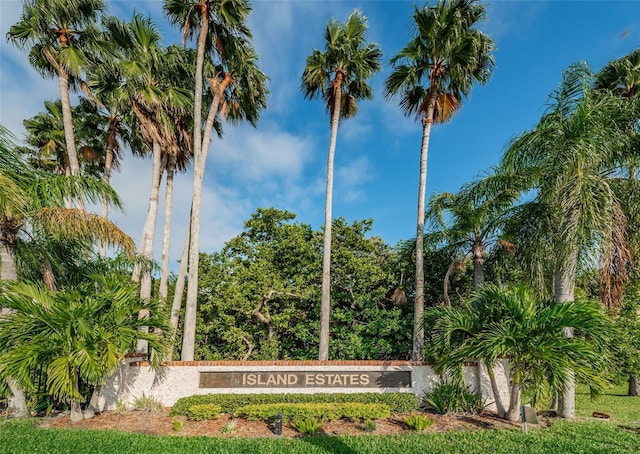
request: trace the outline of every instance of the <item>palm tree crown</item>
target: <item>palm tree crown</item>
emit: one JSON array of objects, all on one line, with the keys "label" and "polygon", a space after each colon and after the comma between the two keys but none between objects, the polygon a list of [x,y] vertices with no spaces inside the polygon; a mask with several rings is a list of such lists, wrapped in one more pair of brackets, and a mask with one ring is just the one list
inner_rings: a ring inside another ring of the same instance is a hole
[{"label": "palm tree crown", "polygon": [[[391,61],[394,68],[385,85],[385,95],[389,97],[401,95],[400,106],[407,115],[414,114],[426,121],[446,121],[457,108],[462,99],[470,93],[474,83],[486,83],[493,72],[494,62],[491,52],[495,49],[493,39],[473,27],[485,18],[485,8],[475,0],[458,0],[450,2],[441,0],[433,7],[415,8],[414,18],[415,26],[414,37]],[[427,114],[430,102],[429,95],[433,98],[435,105],[432,119]]]},{"label": "palm tree crown", "polygon": [[356,9],[343,25],[334,19],[328,23],[325,33],[325,40],[326,48],[324,52],[314,49],[312,53],[307,59],[306,65],[302,77],[302,89],[306,98],[311,99],[321,97],[325,100],[329,114],[333,113],[337,90],[341,91],[340,114],[341,118],[350,118],[356,115],[358,110],[357,99],[371,99],[373,95],[371,87],[366,82],[381,69],[380,60],[383,54],[376,43],[365,43],[365,35],[367,28],[367,20],[360,11]]},{"label": "palm tree crown", "polygon": [[21,48],[30,48],[29,60],[33,67],[45,77],[58,77],[64,123],[65,139],[69,160],[70,174],[75,174],[80,170],[75,143],[69,94],[69,88],[78,84],[84,85],[80,77],[91,61],[91,50],[99,39],[99,33],[95,25],[98,16],[105,8],[103,0],[26,0],[23,5],[23,12],[20,21],[10,27],[7,37]]}]

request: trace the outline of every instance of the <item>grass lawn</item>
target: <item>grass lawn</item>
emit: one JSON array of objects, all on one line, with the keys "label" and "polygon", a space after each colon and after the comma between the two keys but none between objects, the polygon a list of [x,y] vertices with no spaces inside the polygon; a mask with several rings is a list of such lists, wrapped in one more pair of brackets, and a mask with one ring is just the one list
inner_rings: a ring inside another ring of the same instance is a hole
[{"label": "grass lawn", "polygon": [[632,425],[635,427],[640,427],[640,396],[632,397],[627,396],[627,385],[621,385],[613,388],[594,400],[590,399],[588,388],[583,386],[578,386],[576,394],[576,416],[580,419],[586,418],[593,419],[592,414],[594,411],[606,413],[612,417],[612,422],[623,425]]},{"label": "grass lawn", "polygon": [[[620,425],[640,426],[640,398],[625,397],[622,389],[616,389],[595,401],[590,401],[586,390],[579,387],[577,397],[578,418],[574,423],[555,419],[549,429],[532,429],[527,436],[516,430],[483,430],[434,433],[394,436],[307,437],[294,439],[262,438],[226,438],[149,436],[113,431],[93,431],[73,429],[41,429],[36,427],[37,421],[0,421],[0,453],[155,453],[181,453],[185,452],[210,453],[302,453],[306,454],[321,453],[444,453],[448,454],[461,453],[640,453],[640,434],[620,429]],[[596,420],[590,416],[593,411],[602,411],[612,416],[611,421]]]}]

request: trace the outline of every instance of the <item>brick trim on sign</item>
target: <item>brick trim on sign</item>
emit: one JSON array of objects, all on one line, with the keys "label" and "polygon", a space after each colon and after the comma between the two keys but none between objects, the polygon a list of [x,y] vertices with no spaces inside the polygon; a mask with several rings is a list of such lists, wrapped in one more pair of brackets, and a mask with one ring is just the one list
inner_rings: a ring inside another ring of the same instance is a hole
[{"label": "brick trim on sign", "polygon": [[[243,366],[247,367],[264,366],[288,367],[295,366],[375,366],[379,367],[392,366],[428,366],[432,364],[425,362],[403,361],[348,360],[328,360],[324,361],[314,360],[287,360],[265,361],[252,361],[230,360],[228,361],[167,361],[162,363],[162,366],[169,367],[185,366],[189,367],[198,366],[230,366],[234,367]],[[130,367],[141,367],[151,365],[146,361],[136,361],[130,363]],[[464,366],[477,366],[477,362],[465,362]]]}]

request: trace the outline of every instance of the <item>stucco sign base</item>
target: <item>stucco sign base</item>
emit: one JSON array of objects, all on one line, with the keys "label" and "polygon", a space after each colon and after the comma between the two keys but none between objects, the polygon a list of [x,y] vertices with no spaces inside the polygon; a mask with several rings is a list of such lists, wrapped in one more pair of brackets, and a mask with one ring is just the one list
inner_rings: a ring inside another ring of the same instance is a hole
[{"label": "stucco sign base", "polygon": [[[100,411],[113,410],[118,402],[130,405],[141,396],[153,397],[167,407],[171,406],[180,398],[198,394],[271,393],[346,393],[369,392],[410,392],[419,396],[432,389],[441,380],[429,364],[398,361],[219,361],[167,362],[155,370],[137,358],[128,358],[115,374],[107,379],[100,389],[98,407]],[[484,401],[491,404],[494,400],[486,368],[468,362],[463,371],[466,384],[472,390],[481,392]],[[506,360],[495,365],[494,370],[503,399],[508,398],[508,383]]]}]

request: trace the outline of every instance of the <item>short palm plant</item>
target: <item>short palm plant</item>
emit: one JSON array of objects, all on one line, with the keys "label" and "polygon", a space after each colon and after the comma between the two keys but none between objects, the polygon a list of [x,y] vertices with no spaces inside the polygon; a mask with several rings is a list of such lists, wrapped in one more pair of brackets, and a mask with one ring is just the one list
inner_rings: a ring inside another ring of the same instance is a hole
[{"label": "short palm plant", "polygon": [[0,379],[11,378],[26,388],[34,387],[32,370],[42,367],[46,372],[46,389],[53,397],[72,406],[72,417],[80,417],[80,404],[86,400],[80,390],[83,385],[99,385],[118,368],[126,353],[132,352],[138,339],[145,339],[156,353],[151,357],[154,363],[160,361],[168,350],[169,340],[163,335],[140,331],[141,326],[147,326],[168,332],[168,323],[159,315],[153,315],[139,320],[138,312],[143,309],[151,310],[151,314],[160,314],[152,300],[140,301],[136,287],[129,282],[96,276],[91,284],[58,291],[49,291],[40,284],[24,282],[6,284],[0,293],[0,304],[12,311],[0,317]]},{"label": "short palm plant", "polygon": [[[501,287],[488,284],[472,295],[467,309],[437,307],[429,310],[427,316],[432,323],[430,327],[431,347],[437,359],[436,368],[439,372],[454,375],[469,357],[491,366],[500,358],[509,358],[510,398],[508,408],[504,405],[495,389],[492,367],[488,367],[493,384],[495,401],[499,416],[513,421],[518,419],[523,386],[531,387],[535,401],[548,390],[559,393],[570,382],[572,375],[597,390],[606,384],[599,373],[605,365],[605,341],[611,329],[609,319],[597,302],[572,302],[557,304],[552,300],[540,299],[529,289],[523,286],[515,287]],[[577,334],[570,339],[563,336],[563,327],[572,326]]]}]

